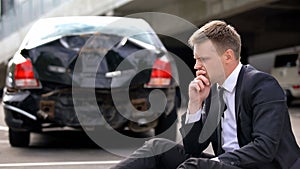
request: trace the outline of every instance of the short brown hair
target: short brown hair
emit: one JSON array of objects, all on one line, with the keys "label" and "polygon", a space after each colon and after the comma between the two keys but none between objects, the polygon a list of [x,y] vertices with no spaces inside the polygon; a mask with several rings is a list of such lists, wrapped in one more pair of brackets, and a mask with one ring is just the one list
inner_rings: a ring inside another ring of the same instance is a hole
[{"label": "short brown hair", "polygon": [[226,22],[218,20],[214,20],[214,21],[209,22],[203,26],[195,32],[193,34],[189,39],[189,43],[192,47],[196,44],[198,44],[206,40],[211,40],[211,42],[215,45],[216,49],[219,54],[223,54],[227,49],[231,49],[235,52],[235,57],[237,60],[240,56],[241,48],[241,41],[240,36],[232,26],[227,24]]}]

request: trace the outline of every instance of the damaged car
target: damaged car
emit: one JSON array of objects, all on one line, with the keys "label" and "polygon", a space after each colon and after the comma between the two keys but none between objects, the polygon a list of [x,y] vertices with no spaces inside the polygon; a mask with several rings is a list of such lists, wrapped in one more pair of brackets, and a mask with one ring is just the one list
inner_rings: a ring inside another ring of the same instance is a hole
[{"label": "damaged car", "polygon": [[30,145],[30,132],[43,132],[46,128],[69,127],[76,129],[91,129],[99,127],[105,127],[121,132],[127,130],[139,133],[154,130],[155,135],[166,137],[174,140],[176,136],[177,107],[176,90],[178,83],[175,62],[149,24],[142,19],[99,16],[83,16],[81,17],[67,17],[47,18],[37,21],[28,32],[18,50],[9,62],[7,67],[6,82],[3,95],[3,104],[5,115],[5,121],[9,129],[9,141],[11,146],[24,147]]}]

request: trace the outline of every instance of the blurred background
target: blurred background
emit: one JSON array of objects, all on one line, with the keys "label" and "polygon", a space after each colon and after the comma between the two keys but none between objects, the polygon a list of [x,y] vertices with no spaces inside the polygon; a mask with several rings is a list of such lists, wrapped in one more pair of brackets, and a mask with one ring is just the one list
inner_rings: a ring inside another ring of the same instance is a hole
[{"label": "blurred background", "polygon": [[[214,19],[219,19],[224,20],[235,27],[240,34],[242,39],[242,52],[241,57],[244,64],[249,63],[258,69],[274,75],[289,95],[293,102],[289,103],[293,129],[299,144],[300,140],[300,106],[299,102],[300,94],[300,71],[299,64],[300,42],[300,0],[184,0],[100,0],[0,0],[0,7],[0,90],[1,88],[0,96],[2,96],[2,90],[5,85],[6,66],[9,59],[14,55],[31,25],[40,18],[63,16],[85,16],[89,15],[106,16],[125,16],[142,12],[161,12],[177,16],[186,20],[199,27],[208,21]],[[54,140],[56,139],[48,135],[45,141],[41,140],[33,144],[35,148],[33,152],[26,149],[10,149],[7,139],[7,129],[3,120],[2,106],[0,104],[0,150],[0,166],[6,163],[20,162],[67,161],[81,161],[118,160],[122,158],[108,155],[107,152],[96,149],[90,150],[90,146],[86,146],[72,150],[86,144],[87,140],[66,135],[58,136],[67,140]],[[158,35],[168,50],[181,58],[192,70],[194,63],[191,49],[183,43],[169,36]],[[173,27],[168,31],[176,37],[189,32],[179,27]],[[104,168],[108,167],[110,163],[96,163],[90,162],[85,164],[91,164],[90,168],[100,165]],[[150,17],[146,19],[152,25],[163,25],[168,24],[158,22]],[[68,140],[70,136],[72,141],[77,140],[79,143],[70,146]],[[55,148],[45,153],[44,148],[50,146]],[[65,152],[57,156],[56,148],[63,152]],[[84,167],[84,163],[75,166],[78,168]],[[4,157],[2,152],[10,152]],[[59,169],[60,163],[54,166]],[[286,86],[285,82],[289,82],[290,86]],[[83,148],[85,153],[79,153]]]},{"label": "blurred background", "polygon": [[[284,53],[299,52],[300,38],[300,1],[296,0],[184,0],[166,0],[162,1],[158,0],[152,0],[151,3],[147,0],[45,0],[1,0],[0,33],[0,43],[1,49],[0,53],[1,73],[3,72],[2,63],[12,56],[20,44],[26,33],[34,21],[40,18],[60,16],[89,15],[99,15],[124,16],[141,12],[162,12],[178,16],[188,21],[197,26],[199,26],[212,19],[220,19],[225,20],[236,28],[241,35],[243,43],[242,58],[243,63],[250,63],[263,71],[270,72],[274,62],[275,55]],[[188,63],[192,63],[186,55],[191,54],[191,51],[184,45],[169,37],[160,37],[169,50],[176,54]],[[170,31],[179,34],[185,30],[175,31],[180,28],[173,27]],[[165,23],[158,23],[150,19],[146,20],[152,24],[167,24]]]}]

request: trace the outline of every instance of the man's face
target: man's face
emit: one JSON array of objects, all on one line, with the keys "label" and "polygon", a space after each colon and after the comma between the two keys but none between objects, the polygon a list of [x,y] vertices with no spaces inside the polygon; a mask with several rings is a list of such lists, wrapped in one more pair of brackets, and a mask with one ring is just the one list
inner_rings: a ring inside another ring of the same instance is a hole
[{"label": "man's face", "polygon": [[217,52],[216,48],[210,40],[207,40],[203,42],[198,44],[194,44],[194,58],[196,61],[194,68],[195,70],[196,68],[196,76],[198,76],[199,75],[198,70],[205,70],[206,72],[205,76],[210,80],[211,84],[217,83],[222,84],[225,79],[225,75],[224,70],[222,58]]}]

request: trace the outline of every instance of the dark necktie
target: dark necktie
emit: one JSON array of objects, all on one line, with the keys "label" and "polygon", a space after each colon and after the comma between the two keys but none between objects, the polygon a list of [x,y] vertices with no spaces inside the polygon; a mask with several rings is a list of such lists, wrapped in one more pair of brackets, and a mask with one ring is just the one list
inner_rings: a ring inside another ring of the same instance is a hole
[{"label": "dark necktie", "polygon": [[219,109],[220,117],[224,117],[224,112],[227,108],[226,103],[225,105],[223,94],[224,96],[224,90],[226,90],[222,87],[220,86],[218,87],[219,91],[218,93],[219,97]]},{"label": "dark necktie", "polygon": [[[213,133],[213,132],[217,130],[218,140],[218,144],[221,145],[221,126],[220,121],[221,123],[221,118],[224,112],[224,108],[226,108],[226,106],[223,99],[224,88],[220,88],[222,89],[220,91],[218,88],[216,83],[212,88],[210,95],[207,101],[206,103],[205,101],[204,107],[205,113],[203,113],[201,119],[202,117],[203,126],[202,131],[199,138],[199,142],[202,143],[208,139]],[[221,146],[219,146],[218,154],[220,154],[223,152]]]},{"label": "dark necktie", "polygon": [[224,112],[227,108],[226,103],[225,105],[223,94],[224,96],[224,91],[225,89],[223,87],[219,86],[218,88],[219,104],[219,114],[218,118],[220,119],[220,123],[217,129],[218,131],[218,152],[216,153],[221,154],[225,151],[222,148],[222,134],[221,136],[222,130],[222,122],[221,117],[225,118],[224,117]]}]

